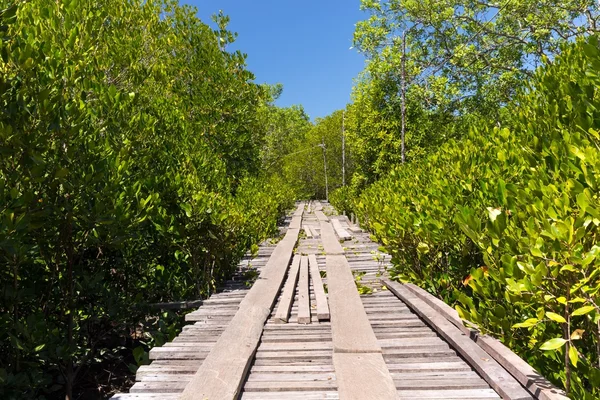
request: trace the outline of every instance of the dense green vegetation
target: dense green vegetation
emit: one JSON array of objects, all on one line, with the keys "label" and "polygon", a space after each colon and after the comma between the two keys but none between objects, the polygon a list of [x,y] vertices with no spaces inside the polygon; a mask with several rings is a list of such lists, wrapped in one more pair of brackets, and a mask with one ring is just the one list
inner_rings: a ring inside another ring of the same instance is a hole
[{"label": "dense green vegetation", "polygon": [[[194,8],[179,6],[176,0],[108,0],[99,4],[90,0],[0,0],[0,331],[0,398],[103,397],[120,382],[110,382],[112,369],[120,376],[145,360],[149,346],[162,343],[177,332],[180,316],[151,309],[151,303],[203,298],[231,274],[242,254],[276,231],[277,220],[298,198],[329,198],[340,211],[355,212],[393,257],[395,278],[416,283],[454,305],[462,316],[499,338],[575,398],[600,397],[600,253],[597,241],[600,224],[598,176],[600,172],[600,48],[597,37],[600,12],[593,0],[538,1],[510,0],[501,4],[461,0],[413,1],[361,1],[370,18],[356,24],[355,47],[367,56],[366,67],[355,82],[351,105],[312,123],[301,106],[282,108],[273,105],[283,87],[256,84],[242,53],[226,50],[236,36],[227,30],[228,17],[216,15],[213,29],[198,19]],[[342,138],[347,141],[344,164]]]},{"label": "dense green vegetation", "polygon": [[264,110],[272,109],[273,89],[255,84],[241,53],[225,50],[235,37],[226,29],[227,17],[216,17],[216,31],[197,19],[193,8],[182,7],[172,0],[140,1],[42,0],[29,2],[4,0],[0,4],[0,265],[0,398],[65,398],[101,396],[111,389],[110,368],[122,376],[124,363],[133,364],[132,349],[136,359],[143,360],[145,346],[161,342],[174,333],[177,320],[144,307],[150,303],[200,298],[209,294],[221,279],[228,277],[244,251],[275,232],[277,220],[295,197],[291,187],[274,175],[261,173],[271,128],[282,124]]},{"label": "dense green vegetation", "polygon": [[[600,223],[600,206],[598,197],[600,109],[600,47],[596,36],[599,8],[592,2],[542,2],[514,1],[499,5],[468,1],[394,2],[363,0],[363,6],[372,16],[356,25],[355,44],[369,59],[355,87],[353,101],[347,108],[350,145],[356,168],[350,184],[330,196],[337,209],[356,212],[363,225],[371,230],[392,256],[395,278],[416,283],[455,306],[461,315],[500,339],[558,385],[566,388],[573,398],[597,398],[600,394],[600,264],[597,240]],[[401,163],[402,86],[405,90],[407,163]]]},{"label": "dense green vegetation", "polygon": [[462,317],[491,332],[530,361],[546,376],[571,388],[575,398],[583,398],[586,390],[597,396],[600,383],[598,343],[600,314],[600,273],[597,244],[600,222],[598,191],[600,130],[599,97],[600,77],[596,71],[600,61],[599,43],[595,40],[567,48],[554,64],[536,73],[530,90],[517,98],[507,109],[512,116],[503,128],[491,128],[482,123],[461,140],[449,141],[433,154],[404,168],[400,167],[365,191],[356,205],[357,212],[392,254],[399,279],[417,283],[456,305]]}]

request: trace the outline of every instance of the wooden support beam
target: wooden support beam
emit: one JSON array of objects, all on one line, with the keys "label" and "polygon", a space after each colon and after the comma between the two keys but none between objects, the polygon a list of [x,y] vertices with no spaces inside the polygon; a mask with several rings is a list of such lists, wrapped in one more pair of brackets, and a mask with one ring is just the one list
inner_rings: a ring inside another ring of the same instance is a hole
[{"label": "wooden support beam", "polygon": [[441,314],[403,285],[388,279],[381,279],[385,286],[408,306],[428,324],[437,331],[439,335],[449,343],[488,383],[494,389],[506,400],[526,400],[533,399],[532,395],[492,357]]},{"label": "wooden support beam", "polygon": [[287,278],[276,313],[274,320],[277,323],[288,323],[290,312],[294,298],[296,286],[298,279],[298,275],[300,267],[300,257],[295,256],[289,269]]},{"label": "wooden support beam", "polygon": [[310,300],[309,291],[309,281],[308,258],[307,256],[302,256],[300,264],[300,275],[298,283],[298,315],[297,322],[300,324],[310,324],[311,322]]},{"label": "wooden support beam", "polygon": [[308,256],[310,269],[310,274],[313,285],[313,289],[315,294],[316,303],[317,317],[320,321],[330,319],[330,313],[327,296],[325,293],[323,284],[317,261],[315,253]]}]

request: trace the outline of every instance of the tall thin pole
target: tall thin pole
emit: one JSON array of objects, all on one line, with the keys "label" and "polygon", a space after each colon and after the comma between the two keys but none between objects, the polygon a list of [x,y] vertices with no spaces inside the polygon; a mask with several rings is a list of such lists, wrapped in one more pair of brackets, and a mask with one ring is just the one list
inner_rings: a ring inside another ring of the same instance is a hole
[{"label": "tall thin pole", "polygon": [[346,183],[345,162],[345,110],[343,111],[342,128],[342,185],[346,187]]},{"label": "tall thin pole", "polygon": [[402,112],[401,141],[401,160],[403,164],[405,161],[405,140],[406,118],[406,67],[405,63],[406,53],[406,35],[403,31],[402,40],[402,61],[401,59],[402,67],[402,80],[401,87],[402,106],[401,114]]},{"label": "tall thin pole", "polygon": [[323,150],[324,168],[325,179],[326,199],[327,202],[328,200],[328,182],[327,169],[326,150],[326,144],[325,146],[324,136],[322,139],[322,146],[321,146]]}]

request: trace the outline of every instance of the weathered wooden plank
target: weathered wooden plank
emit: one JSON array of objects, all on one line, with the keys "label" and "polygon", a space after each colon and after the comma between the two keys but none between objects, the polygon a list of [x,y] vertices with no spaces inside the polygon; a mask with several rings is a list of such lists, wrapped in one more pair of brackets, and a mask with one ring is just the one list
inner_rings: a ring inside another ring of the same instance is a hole
[{"label": "weathered wooden plank", "polygon": [[383,357],[374,332],[371,326],[356,287],[354,279],[344,252],[335,235],[332,224],[321,221],[321,237],[326,254],[326,265],[331,322],[332,336],[334,349],[333,362],[338,383],[338,391],[340,398],[345,400],[392,399],[397,398],[395,385]]},{"label": "weathered wooden plank", "polygon": [[437,311],[469,337],[474,338],[476,343],[478,344],[497,361],[526,388],[536,397],[542,400],[567,400],[568,398],[564,392],[555,386],[541,375],[526,362],[496,339],[472,330],[466,327],[456,311],[444,302],[421,288],[413,284],[405,284],[407,288],[422,300]]},{"label": "weathered wooden plank", "polygon": [[317,216],[318,221],[322,222],[326,222],[330,220],[329,219],[322,211],[318,210],[315,211],[316,218]]},{"label": "weathered wooden plank", "polygon": [[360,354],[340,353],[334,353],[333,360],[340,399],[347,400],[389,400],[397,398],[396,388],[392,377],[381,354],[367,353]]},{"label": "weathered wooden plank", "polygon": [[147,366],[141,366],[136,372],[136,380],[141,380],[149,376],[158,374],[169,375],[194,374],[197,370],[199,366],[178,366],[156,365],[152,364]]},{"label": "weathered wooden plank", "polygon": [[381,348],[378,343],[374,332],[368,319],[356,287],[354,279],[345,257],[341,255],[327,255],[326,264],[332,333],[335,351],[339,353],[381,353]]},{"label": "weathered wooden plank", "polygon": [[352,235],[345,229],[342,227],[340,221],[337,219],[331,219],[332,225],[336,233],[341,241],[345,241],[350,240],[352,239]]},{"label": "weathered wooden plank", "polygon": [[298,275],[300,267],[300,257],[295,256],[293,260],[290,269],[289,267],[288,277],[283,290],[275,316],[273,321],[277,323],[287,323],[290,315],[290,312],[294,298],[294,293],[298,279]]},{"label": "weathered wooden plank", "polygon": [[415,372],[454,371],[472,371],[472,368],[462,360],[458,361],[454,360],[455,361],[441,362],[438,360],[433,360],[433,362],[411,362],[413,363],[404,362],[400,364],[388,364],[388,368],[392,373],[397,372],[401,372],[405,373],[410,372]]},{"label": "weathered wooden plank", "polygon": [[[314,391],[335,390],[337,386],[337,382],[335,380],[301,381],[281,381],[279,380],[274,382],[264,381],[247,381],[244,387],[244,392],[254,392],[258,391],[263,392],[275,392],[298,391]],[[284,394],[282,392],[282,398],[286,398]]]},{"label": "weathered wooden plank", "polygon": [[418,314],[466,359],[477,372],[505,399],[518,400],[532,399],[531,395],[503,368],[487,353],[480,347],[466,336],[455,326],[430,306],[401,284],[384,278],[384,283],[389,289]]},{"label": "weathered wooden plank", "polygon": [[489,389],[489,385],[480,377],[476,373],[474,377],[463,377],[455,378],[449,377],[445,378],[439,377],[418,377],[414,379],[409,379],[405,377],[399,377],[394,380],[397,390],[427,390],[442,389],[446,390],[451,389]]},{"label": "weathered wooden plank", "polygon": [[155,382],[147,381],[149,382],[142,381],[144,382],[136,382],[130,389],[130,393],[181,393],[188,382],[175,381],[165,382]]},{"label": "weathered wooden plank", "polygon": [[310,227],[304,224],[303,229],[307,238],[311,239],[314,236],[312,231]]},{"label": "weathered wooden plank", "polygon": [[293,250],[298,238],[304,207],[303,203],[299,205],[285,236],[277,245],[259,278],[242,301],[239,309],[193,378],[182,393],[181,400],[192,400],[200,398],[217,399],[234,399],[240,394],[242,385],[259,342],[265,322],[269,316],[277,295],[283,283]]},{"label": "weathered wooden plank", "polygon": [[330,365],[332,361],[330,356],[329,358],[324,358],[306,359],[308,358],[300,359],[283,358],[277,359],[256,359],[253,365],[256,366],[303,366],[308,364],[313,365]]},{"label": "weathered wooden plank", "polygon": [[294,213],[288,229],[298,230],[302,229],[301,228],[302,217],[305,209],[305,205],[304,203],[300,203],[297,207],[296,211]]},{"label": "weathered wooden plank", "polygon": [[282,350],[280,351],[260,351],[256,353],[255,357],[257,360],[262,359],[288,359],[301,360],[330,359],[332,355],[332,350],[300,350],[296,351],[286,350]]},{"label": "weathered wooden plank", "polygon": [[302,256],[300,266],[300,276],[298,282],[298,306],[297,323],[302,324],[310,324],[311,322],[310,304],[309,289],[309,281],[308,258],[307,256]]},{"label": "weathered wooden plank", "polygon": [[150,374],[146,374],[142,379],[138,379],[138,381],[145,382],[170,382],[168,383],[175,382],[185,382],[185,383],[189,382],[196,371],[192,371],[194,372],[183,374],[171,374],[158,372]]},{"label": "weathered wooden plank", "polygon": [[247,382],[303,382],[326,381],[335,381],[335,375],[333,371],[329,372],[300,372],[296,371],[292,372],[257,372],[253,369],[251,374],[249,376]]},{"label": "weathered wooden plank", "polygon": [[321,323],[318,325],[305,326],[293,325],[283,325],[271,323],[265,324],[265,331],[272,332],[284,332],[289,331],[293,332],[297,330],[301,330],[306,332],[311,331],[317,332],[328,331],[330,330],[330,323]]},{"label": "weathered wooden plank", "polygon": [[333,350],[332,342],[284,342],[280,343],[280,342],[275,343],[263,342],[260,347],[260,351],[282,351],[289,350],[287,351],[302,350]]},{"label": "weathered wooden plank", "polygon": [[298,366],[276,365],[272,365],[270,366],[253,366],[251,371],[254,373],[296,373],[310,373],[314,372],[325,373],[334,372],[333,365],[304,365]]},{"label": "weathered wooden plank", "polygon": [[337,255],[344,254],[343,248],[336,237],[331,223],[327,222],[320,222],[321,230],[321,239],[323,246],[326,255]]},{"label": "weathered wooden plank", "polygon": [[287,391],[283,393],[277,392],[244,392],[241,397],[242,400],[248,399],[252,400],[258,399],[265,400],[336,400],[340,399],[336,391],[315,391],[311,392]]},{"label": "weathered wooden plank", "polygon": [[331,334],[308,334],[304,333],[301,335],[263,335],[261,339],[262,343],[290,342],[296,342],[294,341],[305,342],[312,342],[331,341]]},{"label": "weathered wooden plank", "polygon": [[476,343],[489,354],[493,356],[498,362],[535,396],[541,400],[565,400],[569,399],[564,391],[556,387],[534,369],[526,362],[496,339],[488,336],[476,334]]},{"label": "weathered wooden plank", "polygon": [[330,312],[327,297],[325,293],[323,284],[317,261],[315,254],[309,254],[310,273],[316,300],[316,304],[317,316],[319,320],[330,320]]},{"label": "weathered wooden plank", "polygon": [[462,319],[459,317],[458,312],[439,299],[438,299],[424,290],[413,284],[405,284],[405,287],[439,313],[452,323],[467,336],[471,335],[471,330],[464,325]]},{"label": "weathered wooden plank", "polygon": [[179,395],[175,393],[171,394],[164,393],[160,394],[152,393],[120,393],[116,394],[109,399],[114,400],[174,400],[178,399]]},{"label": "weathered wooden plank", "polygon": [[451,400],[469,400],[500,399],[497,393],[490,389],[454,389],[450,390],[399,390],[398,393],[399,398],[403,400],[426,399],[433,399],[440,400],[438,399]]},{"label": "weathered wooden plank", "polygon": [[[441,379],[451,378],[457,380],[461,378],[469,379],[470,378],[476,378],[485,383],[481,378],[476,372],[471,370],[463,371],[457,371],[440,370],[436,371],[400,372],[392,372],[391,374],[394,380],[403,379],[409,380],[413,380],[417,379],[424,380],[431,378],[443,378]],[[487,389],[489,386],[485,384]]]},{"label": "weathered wooden plank", "polygon": [[149,360],[167,360],[165,359],[174,360],[204,360],[210,351],[186,350],[179,348],[164,348],[165,350],[157,350],[159,349],[163,349],[162,347],[152,348],[149,355]]}]

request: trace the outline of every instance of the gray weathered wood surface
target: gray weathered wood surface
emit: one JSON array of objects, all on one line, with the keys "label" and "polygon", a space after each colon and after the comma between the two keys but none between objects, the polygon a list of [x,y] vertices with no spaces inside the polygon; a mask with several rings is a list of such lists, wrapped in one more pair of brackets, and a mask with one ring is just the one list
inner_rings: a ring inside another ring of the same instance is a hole
[{"label": "gray weathered wood surface", "polygon": [[470,364],[505,400],[523,400],[534,399],[529,392],[507,371],[479,346],[442,315],[401,284],[385,279],[384,283],[390,290],[430,325],[467,360]]},{"label": "gray weathered wood surface", "polygon": [[300,257],[296,256],[293,260],[289,270],[286,282],[281,296],[281,300],[278,305],[275,317],[275,322],[280,322],[287,323],[288,321],[295,293],[300,267]]},{"label": "gray weathered wood surface", "polygon": [[[564,400],[559,391],[545,385],[545,381],[512,352],[493,339],[477,335],[464,326],[452,308],[416,287],[389,282],[383,285],[390,259],[366,233],[335,213],[328,203],[312,202],[295,210],[285,237],[277,246],[262,244],[256,258],[246,257],[240,264],[240,273],[225,285],[222,291],[203,301],[201,307],[185,317],[190,323],[174,341],[151,351],[152,364],[139,368],[131,393],[114,395],[116,400],[195,399],[371,399],[499,399],[501,395],[511,399],[541,398],[545,400]],[[244,270],[255,267],[261,275],[250,290]],[[351,238],[344,241],[343,231],[354,233]],[[294,247],[296,255],[289,267]],[[298,240],[301,228],[306,234]],[[535,393],[531,397],[524,387]]]},{"label": "gray weathered wood surface", "polygon": [[345,241],[350,240],[352,239],[352,235],[344,228],[342,226],[339,219],[335,218],[332,218],[331,221],[333,227],[340,241]]},{"label": "gray weathered wood surface", "polygon": [[309,259],[310,271],[311,279],[315,294],[317,317],[320,320],[330,320],[330,308],[329,308],[327,296],[324,289],[323,283],[315,254],[309,254],[308,259]]},{"label": "gray weathered wood surface", "polygon": [[310,304],[309,291],[309,273],[308,256],[301,256],[300,275],[298,283],[298,303],[299,301],[298,310],[298,323],[303,324],[310,324],[311,320]]},{"label": "gray weathered wood surface", "polygon": [[271,313],[273,305],[283,283],[292,255],[293,250],[297,242],[305,204],[300,204],[294,215],[284,238],[279,242],[257,280],[241,302],[239,308],[229,324],[219,338],[192,379],[185,387],[180,399],[185,400],[204,399],[235,399],[240,393],[244,378],[249,368],[263,332],[263,325]]},{"label": "gray weathered wood surface", "polygon": [[[471,338],[485,351],[489,354],[523,385],[528,391],[541,400],[568,400],[565,392],[556,387],[550,382],[536,371],[526,362],[496,339],[486,335],[481,335],[477,329],[471,329],[465,326],[457,311],[452,308],[441,300],[436,298],[421,288],[409,283],[404,286],[441,314],[458,328],[466,335]],[[478,328],[475,325],[471,324],[474,328]]]}]

